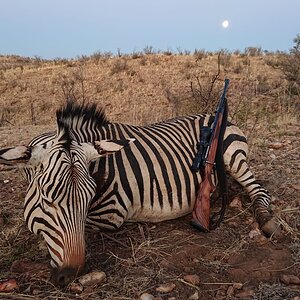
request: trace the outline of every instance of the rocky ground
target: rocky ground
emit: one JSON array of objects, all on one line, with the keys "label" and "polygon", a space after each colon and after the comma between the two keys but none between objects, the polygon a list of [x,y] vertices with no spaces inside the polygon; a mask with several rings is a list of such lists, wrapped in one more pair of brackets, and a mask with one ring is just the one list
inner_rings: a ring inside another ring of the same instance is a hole
[{"label": "rocky ground", "polygon": [[[269,131],[263,141],[253,139],[251,150],[250,163],[256,176],[273,195],[273,208],[282,226],[282,233],[268,239],[259,231],[249,208],[249,199],[237,184],[231,183],[230,194],[231,204],[227,211],[224,223],[217,229],[208,233],[200,233],[190,226],[190,215],[183,218],[157,224],[142,223],[124,225],[116,232],[97,232],[89,234],[87,247],[88,271],[100,271],[106,273],[106,278],[100,283],[83,285],[78,281],[62,290],[53,285],[50,279],[49,256],[42,240],[29,232],[24,224],[22,213],[23,198],[26,190],[26,184],[17,170],[1,166],[0,172],[0,298],[5,299],[152,299],[183,299],[300,299],[300,235],[299,186],[300,172],[300,125],[290,125],[283,128]],[[34,136],[40,132],[49,131],[52,126],[0,127],[0,147],[21,143],[25,144]]]}]

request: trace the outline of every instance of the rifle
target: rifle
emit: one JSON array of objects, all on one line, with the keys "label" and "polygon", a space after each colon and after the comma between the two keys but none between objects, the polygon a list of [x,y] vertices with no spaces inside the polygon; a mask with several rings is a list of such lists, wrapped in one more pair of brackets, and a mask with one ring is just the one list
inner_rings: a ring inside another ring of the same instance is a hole
[{"label": "rifle", "polygon": [[227,194],[227,182],[223,157],[223,139],[227,121],[228,109],[226,95],[229,83],[229,79],[225,79],[224,89],[218,105],[217,111],[211,128],[207,126],[202,126],[200,133],[200,141],[196,155],[191,168],[193,172],[200,171],[202,182],[197,196],[192,215],[192,225],[201,231],[208,232],[210,228],[210,195],[215,187],[212,181],[211,175],[215,164],[216,164],[217,173],[220,189],[223,193],[222,198],[222,207],[219,213],[219,218],[214,225],[217,227],[223,219],[225,213],[225,209],[228,201]]}]

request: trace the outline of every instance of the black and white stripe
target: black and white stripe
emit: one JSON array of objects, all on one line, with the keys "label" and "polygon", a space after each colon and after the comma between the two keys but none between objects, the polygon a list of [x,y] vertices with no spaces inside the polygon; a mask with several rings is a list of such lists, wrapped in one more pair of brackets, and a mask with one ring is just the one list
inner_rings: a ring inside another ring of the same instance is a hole
[{"label": "black and white stripe", "polygon": [[[122,225],[124,221],[148,221],[155,222],[175,218],[189,213],[193,207],[201,178],[199,174],[191,172],[190,168],[196,152],[196,146],[199,139],[200,128],[204,125],[211,125],[213,118],[209,115],[199,115],[180,117],[163,122],[146,126],[137,126],[107,122],[102,111],[97,111],[95,106],[79,107],[69,104],[66,108],[59,111],[59,116],[62,124],[67,125],[71,133],[71,139],[79,143],[106,139],[121,140],[129,138],[135,139],[134,143],[113,155],[105,156],[90,163],[89,172],[96,184],[95,194],[90,203],[88,209],[87,225],[93,227],[117,228]],[[248,148],[246,138],[240,130],[232,124],[228,123],[224,138],[224,160],[228,173],[245,188],[253,202],[258,220],[263,215],[269,217],[268,208],[270,201],[270,195],[255,179],[247,162]],[[49,148],[55,137],[54,133],[40,135],[32,141],[30,145],[42,144]],[[67,188],[67,183],[62,180],[60,189]],[[98,118],[105,121],[98,122]]]}]

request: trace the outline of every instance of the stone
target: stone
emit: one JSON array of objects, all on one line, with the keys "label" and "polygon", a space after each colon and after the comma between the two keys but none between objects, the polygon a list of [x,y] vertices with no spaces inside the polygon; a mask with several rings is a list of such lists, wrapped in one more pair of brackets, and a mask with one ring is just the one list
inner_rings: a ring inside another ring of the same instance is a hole
[{"label": "stone", "polygon": [[283,147],[285,145],[283,143],[279,142],[274,142],[269,144],[269,148],[274,149],[279,149]]},{"label": "stone", "polygon": [[80,277],[79,280],[78,280],[80,284],[85,287],[86,286],[93,286],[102,284],[105,280],[106,278],[106,274],[103,272],[97,271],[93,271],[95,272],[91,272]]},{"label": "stone", "polygon": [[245,299],[252,297],[254,295],[254,291],[252,289],[249,289],[242,291],[235,294],[235,296],[236,298]]},{"label": "stone", "polygon": [[13,291],[18,289],[18,285],[15,279],[6,279],[8,280],[0,281],[0,292],[7,293],[9,293]]},{"label": "stone", "polygon": [[183,278],[185,281],[194,285],[198,285],[200,283],[200,279],[198,275],[194,274],[190,274],[192,275],[185,275]]},{"label": "stone", "polygon": [[258,229],[254,229],[250,231],[249,234],[250,239],[252,239],[257,236],[261,235],[261,231]]},{"label": "stone", "polygon": [[198,300],[199,299],[199,295],[198,291],[195,291],[195,293],[191,295],[188,299],[191,300]]},{"label": "stone", "polygon": [[233,286],[229,286],[226,292],[226,295],[230,297],[233,296],[234,292],[234,287]]},{"label": "stone", "polygon": [[156,291],[159,292],[164,293],[168,293],[172,291],[176,288],[176,285],[173,283],[166,283],[164,284],[163,284],[156,288]]},{"label": "stone", "polygon": [[156,298],[154,296],[148,293],[144,293],[140,296],[140,300],[153,300]]},{"label": "stone", "polygon": [[230,202],[229,207],[234,208],[242,208],[242,203],[240,198],[238,197],[236,197]]},{"label": "stone", "polygon": [[233,288],[238,290],[242,289],[243,285],[242,283],[233,283]]},{"label": "stone", "polygon": [[82,285],[83,284],[72,282],[69,286],[70,291],[77,294],[83,293],[82,292],[84,289]]},{"label": "stone", "polygon": [[292,275],[287,275],[285,274],[280,277],[281,282],[287,285],[292,284],[296,285],[300,285],[300,278],[298,276]]}]

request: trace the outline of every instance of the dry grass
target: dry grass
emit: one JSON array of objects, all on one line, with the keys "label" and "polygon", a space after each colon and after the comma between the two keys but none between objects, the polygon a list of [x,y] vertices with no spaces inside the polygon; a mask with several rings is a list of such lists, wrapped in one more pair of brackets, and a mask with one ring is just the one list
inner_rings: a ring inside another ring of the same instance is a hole
[{"label": "dry grass", "polygon": [[[142,124],[154,122],[172,117],[176,114],[203,112],[204,105],[200,96],[197,101],[192,94],[190,86],[196,87],[199,81],[204,92],[210,88],[210,81],[217,72],[217,55],[209,55],[199,50],[192,55],[139,54],[138,56],[127,56],[115,57],[101,54],[70,61],[61,60],[47,61],[16,57],[0,56],[0,70],[1,74],[0,89],[0,126],[27,124],[31,124],[33,119],[39,124],[47,124],[53,120],[55,109],[70,96],[74,97],[81,101],[94,101],[105,107],[112,120],[137,124]],[[215,102],[217,93],[222,85],[223,78],[227,77],[231,79],[229,94],[230,104],[230,115],[237,123],[246,129],[256,122],[266,122],[278,120],[289,124],[292,120],[286,117],[291,115],[295,118],[295,108],[299,102],[289,95],[287,89],[288,85],[279,70],[271,67],[266,63],[271,57],[237,55],[222,51],[220,58],[220,80],[213,92],[214,97],[210,101]],[[239,72],[235,70],[239,65]],[[260,110],[256,109],[259,104]]]},{"label": "dry grass", "polygon": [[[230,78],[231,82],[229,94],[231,118],[240,125],[250,138],[250,163],[257,177],[273,195],[273,206],[283,227],[283,236],[279,239],[251,239],[248,234],[254,226],[246,196],[236,185],[231,185],[231,197],[238,196],[245,201],[242,210],[229,209],[225,221],[219,229],[208,234],[199,234],[189,225],[190,217],[158,224],[127,224],[116,232],[89,233],[87,253],[87,265],[90,270],[103,270],[108,276],[106,283],[100,287],[86,290],[78,296],[66,289],[59,290],[39,273],[28,275],[13,273],[10,268],[14,261],[26,259],[46,265],[49,260],[49,256],[40,238],[30,234],[24,224],[22,209],[25,184],[18,172],[0,166],[0,279],[16,277],[19,284],[19,291],[9,294],[0,294],[2,299],[137,299],[142,293],[147,292],[160,297],[164,300],[174,296],[177,300],[186,300],[198,290],[200,299],[235,299],[235,294],[228,296],[228,288],[238,281],[255,292],[251,299],[279,299],[280,295],[290,298],[300,294],[289,286],[278,284],[281,273],[299,275],[299,223],[300,215],[299,211],[300,129],[298,123],[297,101],[286,90],[286,83],[279,70],[275,70],[266,63],[266,57],[259,55],[223,54],[217,90],[221,87],[224,77]],[[54,114],[57,107],[69,97],[74,97],[81,101],[95,101],[105,107],[111,120],[137,124],[143,124],[169,118],[181,113],[194,112],[202,107],[201,97],[194,98],[190,90],[191,82],[197,87],[197,77],[205,91],[210,87],[210,80],[217,72],[217,56],[201,51],[186,55],[154,54],[152,47],[146,47],[144,53],[135,53],[131,56],[114,57],[109,54],[98,53],[90,57],[82,57],[77,60],[66,60],[44,61],[40,59],[0,56],[0,147],[18,144],[25,144],[39,133],[54,129]],[[173,282],[177,286],[173,292],[165,295],[155,292],[156,287],[165,282]],[[188,274],[199,274],[201,281],[199,285],[187,284],[183,277]],[[268,147],[274,142],[281,142],[284,146],[276,151]],[[35,120],[38,126],[29,125]]]}]

